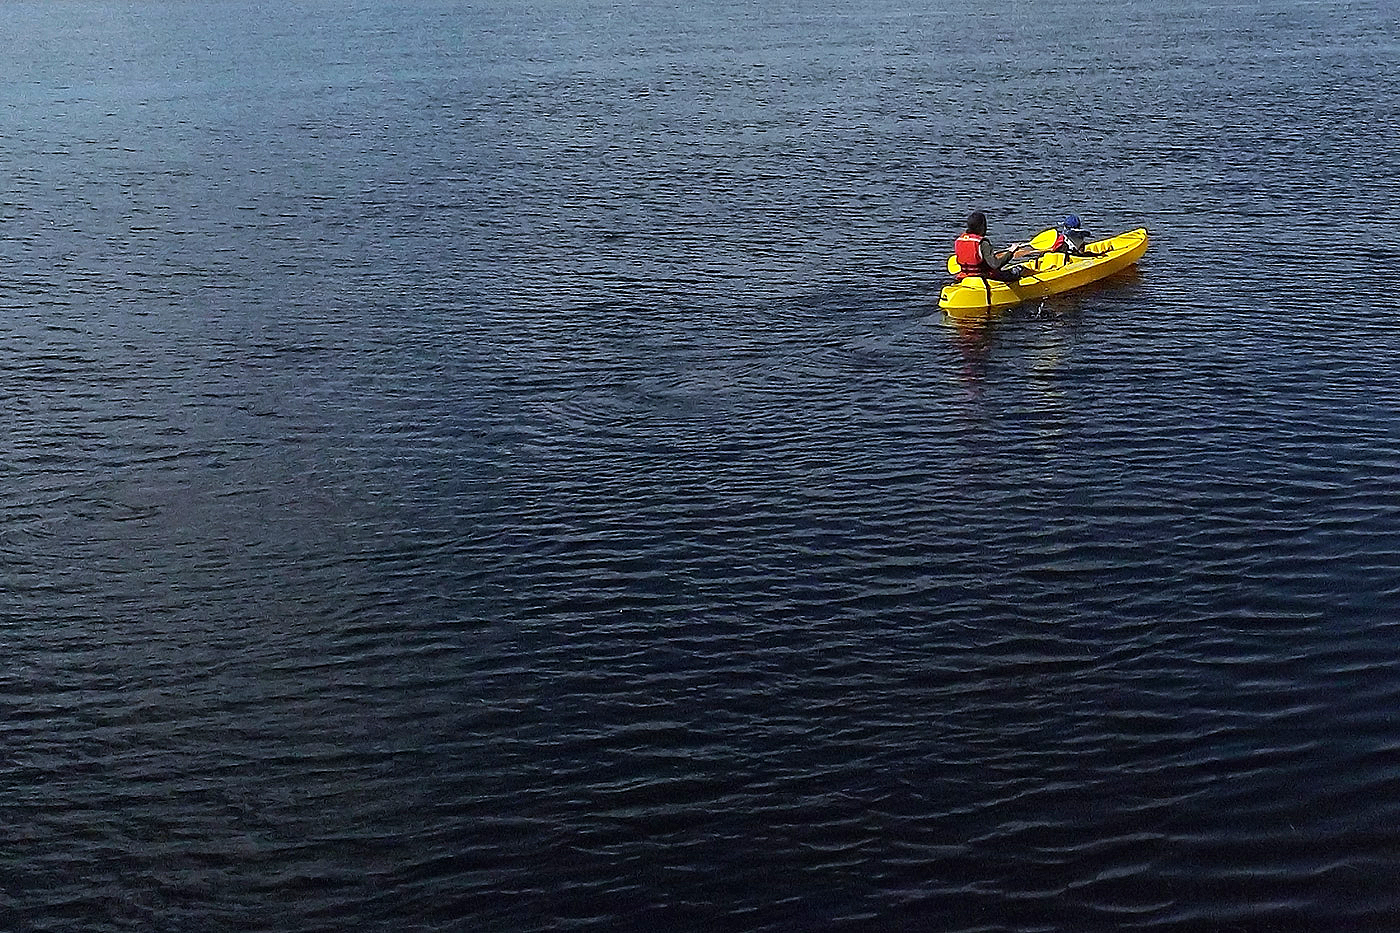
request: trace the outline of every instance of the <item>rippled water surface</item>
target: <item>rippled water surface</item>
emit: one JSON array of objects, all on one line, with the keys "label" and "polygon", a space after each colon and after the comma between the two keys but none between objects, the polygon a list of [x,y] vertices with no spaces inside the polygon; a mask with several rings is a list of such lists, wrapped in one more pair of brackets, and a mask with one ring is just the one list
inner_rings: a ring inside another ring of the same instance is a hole
[{"label": "rippled water surface", "polygon": [[[1392,930],[1400,928],[1400,143],[1400,15],[1390,2],[1133,0],[1116,6],[987,1],[942,10],[901,0],[629,4],[607,0],[282,4],[19,0],[0,7],[0,179],[0,927],[18,930]],[[1097,233],[1148,226],[1153,246],[1137,268],[1089,290],[957,329],[935,309],[950,243],[970,208],[986,209],[997,240],[1024,238],[1075,209]]]}]

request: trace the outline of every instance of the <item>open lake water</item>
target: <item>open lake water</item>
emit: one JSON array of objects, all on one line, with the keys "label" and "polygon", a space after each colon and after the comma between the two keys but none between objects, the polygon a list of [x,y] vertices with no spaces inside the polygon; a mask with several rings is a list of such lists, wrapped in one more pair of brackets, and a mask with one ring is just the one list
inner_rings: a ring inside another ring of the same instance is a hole
[{"label": "open lake water", "polygon": [[[0,7],[0,807],[0,927],[56,931],[755,930],[1400,930],[1400,10],[1390,0],[918,3],[903,0],[181,3],[152,0],[17,0]],[[935,307],[953,237],[979,207],[997,243],[1026,238],[1074,210],[1099,235],[1146,225],[1153,243],[1139,267],[1096,287],[957,329]]]}]

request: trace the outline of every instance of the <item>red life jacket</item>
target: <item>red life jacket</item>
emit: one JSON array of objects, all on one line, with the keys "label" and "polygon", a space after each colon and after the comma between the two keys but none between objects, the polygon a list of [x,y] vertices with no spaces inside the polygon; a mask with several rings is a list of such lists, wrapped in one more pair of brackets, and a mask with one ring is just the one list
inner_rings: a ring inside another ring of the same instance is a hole
[{"label": "red life jacket", "polygon": [[984,274],[992,271],[982,259],[981,246],[984,236],[968,232],[963,234],[956,239],[955,244],[954,256],[960,267],[960,271],[956,275],[957,279]]}]

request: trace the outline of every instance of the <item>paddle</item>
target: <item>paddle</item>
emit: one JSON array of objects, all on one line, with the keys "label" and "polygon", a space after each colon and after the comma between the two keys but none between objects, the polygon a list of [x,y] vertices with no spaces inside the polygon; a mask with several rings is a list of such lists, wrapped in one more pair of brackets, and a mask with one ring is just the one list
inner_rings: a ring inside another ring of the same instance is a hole
[{"label": "paddle", "polygon": [[1033,237],[1029,245],[1036,250],[1035,255],[1027,257],[1027,262],[1031,262],[1048,254],[1049,258],[1042,268],[1036,268],[1032,270],[1033,275],[1063,267],[1069,260],[1063,252],[1051,252],[1060,238],[1060,232],[1056,229],[1052,228],[1040,232]]},{"label": "paddle", "polygon": [[1040,232],[1031,239],[1030,244],[1032,247],[1043,252],[1049,250],[1054,247],[1059,237],[1059,233],[1056,229],[1052,228]]},{"label": "paddle", "polygon": [[1026,244],[1022,244],[1017,251],[1018,252],[1027,246],[1031,247],[1031,252],[1016,256],[1016,264],[1024,265],[1042,257],[1054,247],[1059,238],[1059,232],[1052,228],[1039,232]]},{"label": "paddle", "polygon": [[[1023,269],[1047,254],[1060,238],[1057,229],[1051,228],[1042,231],[1033,236],[1027,245],[1031,246],[1032,252],[1021,256],[1017,256],[1015,262],[1007,264],[1013,268],[1018,267]],[[1038,269],[1032,268],[1032,275],[1049,269]]]},{"label": "paddle", "polygon": [[[1037,233],[1027,244],[1013,244],[1011,248],[1015,252],[1030,246],[1035,252],[1016,259],[1007,266],[1015,267],[1034,260],[1054,245],[1058,237],[1058,232],[1052,228]],[[955,256],[949,256],[947,263],[947,270],[950,275],[957,275],[961,270],[961,266],[957,261]]]}]

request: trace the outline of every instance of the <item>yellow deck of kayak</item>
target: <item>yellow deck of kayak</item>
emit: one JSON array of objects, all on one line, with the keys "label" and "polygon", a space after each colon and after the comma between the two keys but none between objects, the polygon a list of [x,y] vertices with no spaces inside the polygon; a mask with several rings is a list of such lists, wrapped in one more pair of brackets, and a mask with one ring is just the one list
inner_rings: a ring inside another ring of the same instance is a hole
[{"label": "yellow deck of kayak", "polygon": [[[1026,265],[1027,272],[1016,282],[1006,282],[970,277],[942,289],[939,306],[952,318],[974,318],[984,316],[991,311],[1012,307],[1023,302],[1060,294],[1097,281],[1134,264],[1146,251],[1148,244],[1147,229],[1141,228],[1087,244],[1087,256],[1065,256],[1059,253],[1042,255]],[[956,263],[950,259],[950,268],[956,269]]]}]

